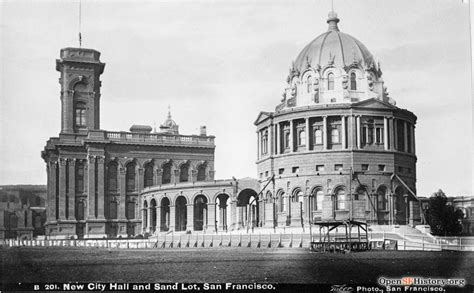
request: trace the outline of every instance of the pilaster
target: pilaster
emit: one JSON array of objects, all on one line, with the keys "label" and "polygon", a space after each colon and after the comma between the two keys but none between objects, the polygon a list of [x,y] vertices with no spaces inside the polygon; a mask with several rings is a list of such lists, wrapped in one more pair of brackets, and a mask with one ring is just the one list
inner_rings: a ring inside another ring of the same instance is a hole
[{"label": "pilaster", "polygon": [[328,133],[327,122],[327,115],[323,116],[323,149],[326,150],[328,149],[327,138],[328,136],[327,131]]},{"label": "pilaster", "polygon": [[69,171],[69,180],[68,205],[68,220],[75,220],[75,167],[76,159],[70,159],[68,163]]},{"label": "pilaster", "polygon": [[292,119],[289,120],[290,126],[290,132],[289,143],[290,153],[294,152],[294,144],[295,146],[294,139],[294,124]]},{"label": "pilaster", "polygon": [[213,232],[216,231],[216,204],[214,203],[208,203],[207,206],[207,225],[206,229],[209,231]]},{"label": "pilaster", "polygon": [[104,207],[105,189],[105,185],[104,180],[105,176],[104,163],[105,158],[103,156],[99,156],[96,158],[97,164],[97,205],[98,205],[96,209],[97,211],[97,218],[103,220],[105,219],[104,214]]},{"label": "pilaster", "polygon": [[121,220],[126,220],[126,168],[124,167],[120,167],[118,176],[119,182],[119,196],[120,198],[118,208],[118,219]]},{"label": "pilaster", "polygon": [[276,154],[281,154],[281,128],[280,123],[277,123],[276,126]]},{"label": "pilaster", "polygon": [[384,150],[388,151],[389,150],[389,146],[388,129],[388,117],[384,116],[384,126],[383,130],[384,140]]},{"label": "pilaster", "polygon": [[174,205],[170,205],[170,214],[169,227],[169,231],[173,231],[175,230],[176,216],[176,206]]},{"label": "pilaster", "polygon": [[66,207],[66,182],[67,174],[66,176],[67,163],[67,159],[63,158],[60,158],[59,161],[59,214],[59,219],[61,220],[65,220],[66,218]]},{"label": "pilaster", "polygon": [[408,150],[408,125],[407,121],[404,121],[403,125],[404,129],[404,152],[408,152],[409,148]]},{"label": "pilaster", "polygon": [[[306,150],[309,151],[311,150],[311,138],[310,133],[311,135],[310,128],[310,124],[309,122],[310,118],[305,118],[305,127],[306,145]],[[264,207],[263,210],[265,210]]]},{"label": "pilaster", "polygon": [[96,194],[95,189],[95,169],[96,157],[94,156],[89,156],[88,161],[88,213],[87,218],[88,220],[97,218],[95,216],[95,198]]},{"label": "pilaster", "polygon": [[361,134],[360,115],[356,115],[356,141],[357,149],[361,149]]},{"label": "pilaster", "polygon": [[346,149],[346,140],[347,142],[346,135],[346,117],[347,116],[343,115],[341,117],[341,129],[342,135],[341,133],[342,143],[341,148],[344,149]]},{"label": "pilaster", "polygon": [[187,210],[187,217],[186,230],[190,230],[193,231],[194,229],[194,204],[186,204]]}]

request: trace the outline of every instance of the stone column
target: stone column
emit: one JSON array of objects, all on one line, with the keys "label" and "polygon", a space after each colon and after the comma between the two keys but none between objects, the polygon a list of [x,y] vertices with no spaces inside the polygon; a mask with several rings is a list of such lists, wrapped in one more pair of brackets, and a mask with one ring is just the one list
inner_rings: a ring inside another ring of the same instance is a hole
[{"label": "stone column", "polygon": [[360,115],[357,115],[356,118],[356,141],[357,149],[361,149],[361,130],[360,119]]},{"label": "stone column", "polygon": [[306,143],[306,150],[309,151],[311,150],[311,138],[310,133],[311,135],[310,129],[310,125],[309,121],[310,119],[308,116],[306,119],[305,117],[305,121]]},{"label": "stone column", "polygon": [[194,229],[194,204],[186,204],[187,210],[187,217],[186,230],[190,230],[193,231]]},{"label": "stone column", "polygon": [[349,115],[351,116],[348,116],[348,148],[352,150],[356,144],[355,141],[355,137],[356,133],[355,128],[355,118],[353,115]]},{"label": "stone column", "polygon": [[175,169],[174,172],[174,181],[172,177],[171,183],[177,184],[178,183],[179,183],[180,170],[179,169]]},{"label": "stone column", "polygon": [[384,146],[384,150],[388,151],[389,149],[388,127],[388,117],[384,116],[384,121],[383,136]]},{"label": "stone column", "polygon": [[388,141],[388,149],[391,151],[395,150],[394,149],[394,142],[395,138],[393,134],[393,117],[388,117],[387,121],[388,123],[388,131],[387,135]]},{"label": "stone column", "polygon": [[214,203],[211,203],[207,204],[207,212],[208,210],[207,217],[207,226],[206,228],[207,230],[212,232],[216,231],[216,204]]},{"label": "stone column", "polygon": [[244,225],[244,213],[243,208],[245,207],[237,206],[238,216],[237,226],[239,227],[243,227]]},{"label": "stone column", "polygon": [[160,166],[156,170],[156,177],[155,181],[156,179],[155,185],[162,185],[162,179],[163,171]]},{"label": "stone column", "polygon": [[67,159],[61,158],[59,160],[59,183],[58,181],[59,187],[59,219],[62,220],[66,219],[65,214],[67,208],[66,203],[66,179]]},{"label": "stone column", "polygon": [[152,209],[153,211],[154,207],[150,207],[152,206],[148,207],[147,216],[147,227],[146,232],[151,233],[152,233],[152,220],[153,214]]},{"label": "stone column", "polygon": [[156,225],[155,232],[160,232],[161,230],[161,206],[156,206],[155,211],[156,209]]},{"label": "stone column", "polygon": [[97,194],[97,200],[98,208],[97,206],[98,215],[97,219],[105,219],[104,215],[104,211],[105,205],[104,207],[105,195],[105,173],[104,166],[105,160],[104,156],[100,156],[98,157],[97,158],[97,170],[98,168],[97,177],[98,182],[97,185],[97,189],[98,187]]},{"label": "stone column", "polygon": [[408,152],[408,125],[407,121],[404,121],[404,152]]},{"label": "stone column", "polygon": [[148,215],[146,210],[147,209],[142,207],[142,231],[145,232],[146,232],[147,223],[148,221],[147,222],[147,217],[145,217],[145,215],[149,216]]},{"label": "stone column", "polygon": [[328,149],[327,140],[327,116],[325,116],[327,115],[323,116],[323,134],[322,132],[323,136],[323,149],[326,150]]},{"label": "stone column", "polygon": [[138,168],[138,193],[140,193],[144,188],[144,169],[142,168]]},{"label": "stone column", "polygon": [[88,212],[87,219],[95,219],[95,198],[96,194],[95,185],[95,167],[96,157],[94,156],[89,156],[88,165],[88,204],[87,202],[88,208]]},{"label": "stone column", "polygon": [[280,123],[277,123],[276,126],[276,154],[280,154],[281,152],[281,130]]},{"label": "stone column", "polygon": [[50,169],[51,195],[49,199],[50,213],[51,216],[49,220],[51,221],[55,221],[58,217],[59,215],[56,214],[56,209],[57,201],[56,203],[57,183],[57,176],[58,162],[54,161],[50,163]]},{"label": "stone column", "polygon": [[125,220],[126,218],[126,168],[124,167],[120,167],[118,176],[119,182],[119,195],[120,197],[118,211],[118,219],[121,220]]},{"label": "stone column", "polygon": [[69,182],[68,203],[68,220],[75,220],[75,212],[74,214],[75,208],[75,167],[76,159],[70,159],[68,163],[69,169]]},{"label": "stone column", "polygon": [[267,151],[267,155],[272,156],[274,152],[273,151],[273,135],[272,130],[273,132],[273,127],[271,123],[268,127],[268,136],[267,145],[268,149]]},{"label": "stone column", "polygon": [[175,230],[176,218],[176,206],[174,205],[170,205],[170,214],[169,227],[169,231],[173,231]]},{"label": "stone column", "polygon": [[291,118],[290,120],[290,127],[289,125],[290,129],[289,136],[290,134],[289,140],[289,144],[290,152],[293,152],[294,150],[294,132],[293,128],[294,128],[293,120]]},{"label": "stone column", "polygon": [[341,117],[341,126],[342,136],[341,134],[342,140],[342,144],[341,148],[344,149],[346,149],[346,140],[347,142],[346,135],[346,117],[347,116],[343,115]]},{"label": "stone column", "polygon": [[261,134],[259,130],[257,130],[257,159],[258,161],[261,157],[261,152],[262,154],[261,147],[261,141],[260,143]]},{"label": "stone column", "polygon": [[397,119],[394,118],[393,120],[393,124],[394,142],[393,147],[394,145],[393,149],[399,151],[398,146],[398,132]]},{"label": "stone column", "polygon": [[411,132],[411,150],[413,154],[416,154],[415,147],[416,143],[415,145],[415,125],[413,124],[412,123],[410,128]]}]

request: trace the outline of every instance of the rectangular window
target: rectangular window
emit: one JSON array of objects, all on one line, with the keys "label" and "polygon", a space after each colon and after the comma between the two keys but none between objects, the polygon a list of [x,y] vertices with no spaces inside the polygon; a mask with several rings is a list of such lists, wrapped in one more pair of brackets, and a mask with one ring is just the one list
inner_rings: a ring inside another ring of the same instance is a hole
[{"label": "rectangular window", "polygon": [[369,167],[369,165],[367,164],[362,164],[361,167],[362,171],[368,171]]},{"label": "rectangular window", "polygon": [[402,166],[398,166],[397,169],[399,173],[403,173],[403,167]]},{"label": "rectangular window", "polygon": [[318,171],[324,171],[325,167],[324,165],[316,165],[316,171],[320,172]]},{"label": "rectangular window", "polygon": [[284,168],[280,168],[278,171],[279,175],[282,175],[284,172]]},{"label": "rectangular window", "polygon": [[334,166],[334,170],[337,171],[342,171],[343,167],[343,164],[335,164]]},{"label": "rectangular window", "polygon": [[290,133],[289,131],[285,131],[284,134],[284,139],[285,137],[284,144],[285,149],[291,148],[290,147]]},{"label": "rectangular window", "polygon": [[260,179],[264,178],[263,177],[263,173],[260,173]]},{"label": "rectangular window", "polygon": [[298,173],[299,171],[299,167],[295,166],[297,167],[292,167],[292,173]]},{"label": "rectangular window", "polygon": [[407,173],[410,174],[412,173],[412,169],[411,168],[407,168]]},{"label": "rectangular window", "polygon": [[383,128],[379,127],[377,127],[376,130],[376,143],[379,144],[383,144],[384,140],[383,142]]},{"label": "rectangular window", "polygon": [[268,177],[269,173],[269,171],[265,171],[265,177]]},{"label": "rectangular window", "polygon": [[361,137],[362,139],[362,143],[365,144],[367,143],[367,130],[368,128],[364,126],[363,128],[362,126],[362,133]]},{"label": "rectangular window", "polygon": [[378,171],[383,171],[381,172],[385,171],[385,165],[380,165],[382,164],[378,165]]},{"label": "rectangular window", "polygon": [[314,132],[314,144],[317,145],[323,144],[323,133],[321,128],[317,127]]}]

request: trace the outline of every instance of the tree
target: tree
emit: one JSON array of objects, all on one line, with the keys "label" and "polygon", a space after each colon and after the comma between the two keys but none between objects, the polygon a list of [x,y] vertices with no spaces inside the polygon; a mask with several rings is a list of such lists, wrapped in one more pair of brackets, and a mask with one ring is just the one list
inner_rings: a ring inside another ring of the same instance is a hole
[{"label": "tree", "polygon": [[432,234],[438,236],[455,236],[459,235],[462,231],[462,227],[461,220],[464,216],[462,211],[458,209],[456,211],[451,204],[449,204],[446,196],[444,192],[440,189],[432,195],[429,200],[429,204],[425,216],[427,221],[430,226]]}]

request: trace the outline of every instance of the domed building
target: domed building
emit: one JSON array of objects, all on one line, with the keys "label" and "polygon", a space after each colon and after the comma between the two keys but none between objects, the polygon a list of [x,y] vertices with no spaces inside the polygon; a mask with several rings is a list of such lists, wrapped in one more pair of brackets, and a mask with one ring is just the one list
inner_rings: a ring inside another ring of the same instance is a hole
[{"label": "domed building", "polygon": [[257,167],[262,190],[260,195],[265,212],[262,221],[264,226],[299,226],[307,224],[311,220],[320,221],[353,219],[375,224],[417,224],[420,220],[420,210],[416,192],[416,163],[414,130],[417,118],[411,111],[397,107],[394,100],[389,97],[383,80],[380,66],[366,47],[357,39],[340,31],[338,26],[339,20],[335,12],[329,12],[328,30],[311,41],[299,54],[291,66],[282,99],[273,112],[261,112],[256,121],[258,150]]}]

